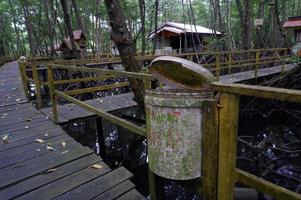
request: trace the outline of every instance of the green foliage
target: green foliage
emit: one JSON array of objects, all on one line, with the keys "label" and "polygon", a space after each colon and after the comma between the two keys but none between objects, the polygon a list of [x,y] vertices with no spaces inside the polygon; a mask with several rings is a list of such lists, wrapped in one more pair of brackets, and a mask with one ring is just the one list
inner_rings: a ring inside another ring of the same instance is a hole
[{"label": "green foliage", "polygon": [[[28,10],[27,17],[31,22],[33,28],[32,33],[41,54],[46,52],[50,45],[57,46],[66,34],[61,6],[59,0],[8,0],[4,1],[0,1],[0,43],[4,48],[5,54],[9,55],[19,55],[29,53],[29,39],[28,28],[26,24],[25,10]],[[193,13],[197,25],[199,25],[225,32],[225,37],[221,40],[213,40],[208,48],[229,48],[230,46],[234,48],[240,48],[241,43],[243,42],[241,38],[243,31],[237,6],[237,0],[220,0],[220,12],[222,24],[219,24],[210,0],[159,0],[158,25],[168,21],[193,24],[192,13]],[[83,23],[87,33],[89,50],[108,52],[112,44],[109,33],[109,26],[107,22],[107,12],[102,0],[76,0]],[[284,42],[276,23],[273,23],[272,7],[270,3],[274,2],[274,0],[266,0],[263,14],[264,24],[259,28],[262,35],[261,44],[265,47],[270,47],[283,46]],[[136,40],[137,50],[141,50],[141,33],[140,35],[141,22],[138,3],[138,0],[119,0],[125,16],[128,27],[133,36]],[[289,16],[301,15],[301,0],[290,0],[282,1],[278,0],[278,6],[279,18],[282,25]],[[146,35],[155,28],[154,19],[155,0],[145,0],[146,14],[145,27],[146,31]],[[251,6],[250,15],[251,21],[251,47],[254,47],[257,35],[256,28],[253,24],[254,19],[258,16],[260,0],[251,0]],[[73,29],[78,29],[77,20],[72,7],[71,1],[67,1]],[[54,28],[54,39],[53,44],[50,39],[49,24],[46,13],[47,11]],[[292,32],[285,32],[290,46],[294,41]],[[146,38],[148,51],[152,49],[152,43]],[[230,10],[230,15],[227,17],[227,10]],[[279,40],[275,42],[272,36]],[[43,3],[48,2],[47,8]],[[191,1],[192,5],[192,11],[189,2]],[[53,16],[50,8],[53,8]],[[247,0],[240,0],[242,3]]]}]

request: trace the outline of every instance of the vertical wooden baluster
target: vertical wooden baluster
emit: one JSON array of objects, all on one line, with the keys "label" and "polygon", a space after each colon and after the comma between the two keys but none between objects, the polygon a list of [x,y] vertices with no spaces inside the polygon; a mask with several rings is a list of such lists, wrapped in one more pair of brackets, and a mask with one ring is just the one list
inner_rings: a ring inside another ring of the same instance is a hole
[{"label": "vertical wooden baluster", "polygon": [[48,77],[49,89],[51,97],[51,101],[52,109],[53,119],[56,124],[58,123],[58,119],[57,104],[57,96],[55,92],[54,81],[53,76],[53,72],[51,66],[48,65],[47,67]]},{"label": "vertical wooden baluster", "polygon": [[218,81],[220,78],[220,53],[215,53],[216,63],[216,77]]},{"label": "vertical wooden baluster", "polygon": [[255,80],[255,84],[257,81],[258,75],[259,63],[260,55],[260,51],[256,51],[255,60],[255,73],[254,71],[255,75],[254,73]]},{"label": "vertical wooden baluster", "polygon": [[39,77],[38,70],[37,71],[37,66],[34,64],[32,67],[33,80],[34,80],[35,87],[35,91],[37,103],[37,107],[38,109],[42,108],[42,103],[41,88]]},{"label": "vertical wooden baluster", "polygon": [[27,100],[28,102],[30,99],[28,87],[28,82],[26,72],[26,66],[24,62],[20,62],[19,60],[18,65],[19,63],[19,69],[22,83],[24,92]]},{"label": "vertical wooden baluster", "polygon": [[202,191],[202,200],[217,200],[217,179],[218,165],[217,161],[218,157],[218,121],[217,100],[213,100],[204,102],[202,108],[202,154],[201,169],[202,185],[201,183]]},{"label": "vertical wooden baluster", "polygon": [[239,103],[239,96],[234,94],[222,93],[220,98],[219,128],[219,142],[218,153],[219,151],[218,158],[218,183],[217,200],[234,200],[234,184],[235,178],[236,156],[236,151],[238,119]]},{"label": "vertical wooden baluster", "polygon": [[232,54],[231,50],[228,54],[228,65],[229,69],[228,70],[228,74],[232,74],[231,73],[232,69],[231,71],[232,67],[231,69],[232,63]]}]

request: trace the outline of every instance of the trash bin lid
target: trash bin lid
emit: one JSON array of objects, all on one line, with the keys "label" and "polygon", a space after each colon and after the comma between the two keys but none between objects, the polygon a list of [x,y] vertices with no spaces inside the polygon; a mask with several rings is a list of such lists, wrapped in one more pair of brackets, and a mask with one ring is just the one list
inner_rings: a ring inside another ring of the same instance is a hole
[{"label": "trash bin lid", "polygon": [[175,89],[183,89],[204,90],[210,88],[210,83],[214,81],[215,79],[214,75],[209,71],[205,68],[198,64],[181,58],[169,56],[161,56],[153,60],[149,68],[150,73],[157,79],[162,82],[169,87]]}]

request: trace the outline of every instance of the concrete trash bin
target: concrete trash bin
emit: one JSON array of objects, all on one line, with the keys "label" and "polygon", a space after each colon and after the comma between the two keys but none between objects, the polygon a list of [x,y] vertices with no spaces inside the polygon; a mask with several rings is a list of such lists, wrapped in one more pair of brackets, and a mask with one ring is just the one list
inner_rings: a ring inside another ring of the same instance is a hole
[{"label": "concrete trash bin", "polygon": [[165,178],[177,180],[187,180],[200,177],[201,173],[201,144],[202,136],[201,131],[203,102],[213,100],[213,92],[194,92],[182,90],[147,90],[145,97],[145,103],[148,137],[147,135],[148,146],[149,168],[156,174]]},{"label": "concrete trash bin", "polygon": [[[210,72],[201,66],[192,62],[179,58],[164,56],[156,59],[151,63],[150,71],[157,79],[165,83],[171,89],[163,89],[147,90],[145,93],[145,106],[147,126],[148,156],[150,169],[156,174],[162,177],[175,180],[188,180],[197,178],[201,176],[201,162],[202,154],[201,150],[202,138],[202,112],[205,101],[215,101],[213,91],[209,91],[210,84],[215,78]],[[182,75],[180,79],[176,77]]]}]

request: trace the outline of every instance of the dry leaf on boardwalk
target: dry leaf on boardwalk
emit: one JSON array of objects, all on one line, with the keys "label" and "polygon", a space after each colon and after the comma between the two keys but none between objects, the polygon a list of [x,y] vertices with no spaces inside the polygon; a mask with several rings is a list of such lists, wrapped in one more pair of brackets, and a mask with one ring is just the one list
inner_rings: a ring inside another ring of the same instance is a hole
[{"label": "dry leaf on boardwalk", "polygon": [[46,142],[42,139],[35,139],[36,142],[41,143],[43,143]]},{"label": "dry leaf on boardwalk", "polygon": [[91,166],[93,169],[99,169],[103,168],[103,166],[99,164],[95,164]]},{"label": "dry leaf on boardwalk", "polygon": [[50,173],[56,171],[58,169],[54,168],[51,168],[47,170],[46,173]]},{"label": "dry leaf on boardwalk", "polygon": [[64,148],[66,146],[66,142],[62,142],[61,144]]},{"label": "dry leaf on boardwalk", "polygon": [[47,150],[49,150],[54,151],[55,149],[53,147],[49,146],[47,146]]},{"label": "dry leaf on boardwalk", "polygon": [[9,143],[8,139],[8,135],[6,135],[2,137],[3,144],[8,144]]}]

